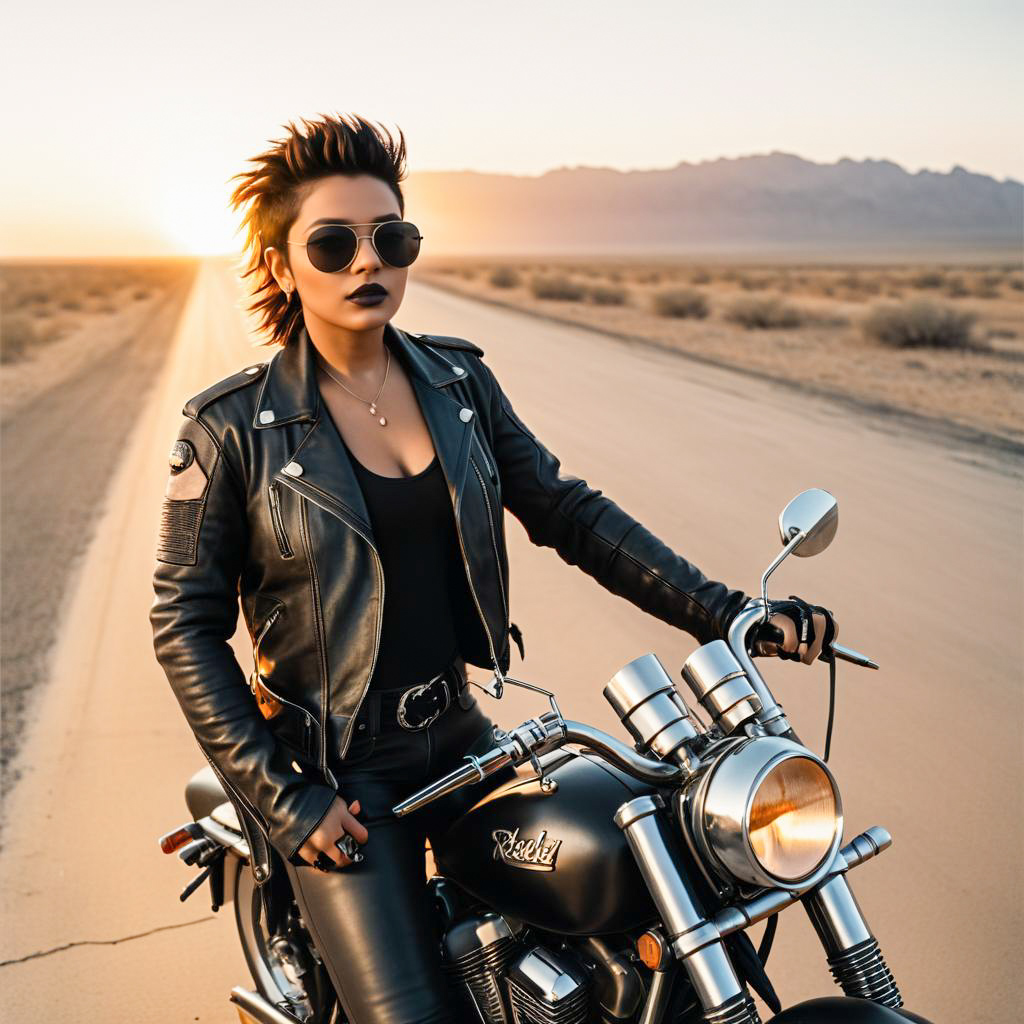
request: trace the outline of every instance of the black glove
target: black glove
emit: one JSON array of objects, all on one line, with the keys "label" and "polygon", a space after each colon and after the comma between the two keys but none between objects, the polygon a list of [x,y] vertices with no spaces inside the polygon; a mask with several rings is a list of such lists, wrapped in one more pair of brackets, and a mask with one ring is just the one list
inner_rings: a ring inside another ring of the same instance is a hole
[{"label": "black glove", "polygon": [[[786,660],[795,660],[810,664],[815,658],[828,662],[835,658],[831,645],[837,634],[837,623],[832,612],[822,606],[811,604],[791,594],[788,600],[769,600],[769,619],[758,624],[751,633],[751,652],[760,656],[777,656]],[[820,644],[812,613],[817,613],[824,618],[824,629]],[[771,620],[780,615],[785,616],[793,624],[793,631],[787,632],[783,626]]]}]

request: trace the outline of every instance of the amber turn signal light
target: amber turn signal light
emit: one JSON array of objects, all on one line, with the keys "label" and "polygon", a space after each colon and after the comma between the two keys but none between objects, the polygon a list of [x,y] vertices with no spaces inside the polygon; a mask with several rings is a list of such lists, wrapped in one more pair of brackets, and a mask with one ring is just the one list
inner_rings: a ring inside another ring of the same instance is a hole
[{"label": "amber turn signal light", "polygon": [[159,841],[162,852],[166,854],[173,853],[188,843],[192,841],[193,837],[186,825],[182,827],[166,834]]},{"label": "amber turn signal light", "polygon": [[657,933],[649,931],[640,935],[636,942],[637,953],[645,966],[652,970],[660,970],[664,964],[667,956],[667,950],[663,939]]}]

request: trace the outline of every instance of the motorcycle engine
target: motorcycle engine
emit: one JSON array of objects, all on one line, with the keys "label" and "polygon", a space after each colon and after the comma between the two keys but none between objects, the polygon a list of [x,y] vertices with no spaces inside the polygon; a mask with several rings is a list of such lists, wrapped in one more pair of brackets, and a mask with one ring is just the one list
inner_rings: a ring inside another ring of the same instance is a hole
[{"label": "motorcycle engine", "polygon": [[447,930],[442,943],[445,968],[457,991],[463,994],[485,1024],[586,1024],[589,995],[588,981],[584,972],[567,958],[539,946],[527,949],[517,938],[506,920],[500,915],[489,912],[459,922]]}]

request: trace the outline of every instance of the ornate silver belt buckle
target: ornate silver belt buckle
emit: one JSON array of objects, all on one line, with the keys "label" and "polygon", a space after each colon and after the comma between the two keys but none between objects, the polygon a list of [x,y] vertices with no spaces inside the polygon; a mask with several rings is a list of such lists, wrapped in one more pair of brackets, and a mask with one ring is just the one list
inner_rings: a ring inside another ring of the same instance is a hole
[{"label": "ornate silver belt buckle", "polygon": [[[397,707],[397,718],[400,726],[411,731],[417,731],[426,727],[439,717],[451,704],[451,695],[447,682],[442,674],[427,682],[409,689],[402,694]],[[424,696],[439,682],[443,691],[443,705],[431,712],[424,718],[420,717],[415,706],[417,699],[424,705],[431,699]]]}]

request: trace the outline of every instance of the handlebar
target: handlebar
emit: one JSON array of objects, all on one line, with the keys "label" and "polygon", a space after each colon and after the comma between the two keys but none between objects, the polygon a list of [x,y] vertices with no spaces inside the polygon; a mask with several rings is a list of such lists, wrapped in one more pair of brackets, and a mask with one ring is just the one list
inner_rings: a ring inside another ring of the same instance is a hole
[{"label": "handlebar", "polygon": [[[558,711],[550,711],[531,719],[507,733],[496,730],[496,745],[479,756],[467,755],[462,765],[406,798],[392,808],[393,815],[403,817],[452,792],[485,779],[508,765],[518,766],[531,759],[540,773],[537,756],[571,742],[596,753],[634,778],[656,785],[674,785],[682,779],[685,770],[678,765],[645,757],[614,737],[592,726],[564,719]],[[764,607],[759,600],[753,598],[734,619],[729,629],[728,642],[761,702],[760,720],[769,732],[798,739],[760,674],[755,668],[746,645],[747,634],[761,619]],[[831,648],[835,656],[863,667],[879,669],[874,661],[853,649],[833,642]]]},{"label": "handlebar", "polygon": [[464,786],[481,781],[507,765],[519,765],[540,754],[573,742],[598,754],[633,777],[657,785],[671,785],[683,779],[683,770],[679,766],[645,757],[614,737],[588,724],[563,719],[553,712],[547,712],[510,731],[503,740],[490,750],[479,756],[467,755],[464,759],[466,763],[403,800],[391,809],[397,817],[402,817]]}]

